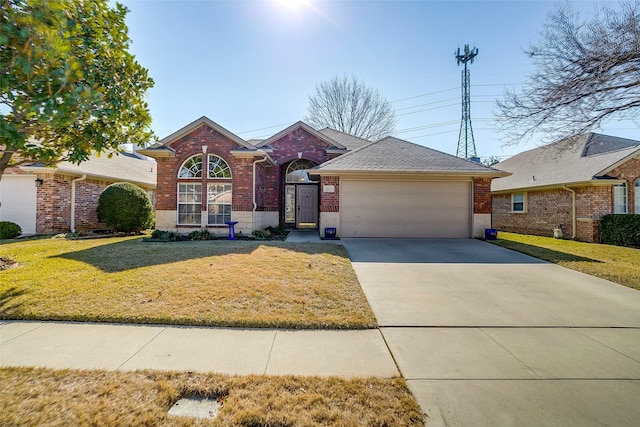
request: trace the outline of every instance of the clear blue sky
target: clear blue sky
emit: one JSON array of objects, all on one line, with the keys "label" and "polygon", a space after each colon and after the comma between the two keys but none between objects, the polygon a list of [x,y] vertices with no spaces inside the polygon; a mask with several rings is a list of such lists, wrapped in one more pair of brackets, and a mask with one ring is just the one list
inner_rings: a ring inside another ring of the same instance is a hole
[{"label": "clear blue sky", "polygon": [[[190,0],[121,0],[131,10],[126,19],[132,43],[131,49],[140,63],[148,69],[156,84],[148,96],[155,134],[162,138],[204,115],[245,139],[266,137],[305,117],[309,95],[314,93],[317,84],[336,75],[354,75],[376,89],[392,103],[398,117],[397,137],[452,154],[456,153],[461,115],[461,67],[456,64],[453,51],[465,44],[478,47],[479,53],[471,68],[471,113],[478,155],[482,157],[511,155],[535,146],[535,142],[504,148],[493,122],[494,100],[502,95],[505,87],[520,87],[532,69],[531,60],[521,51],[535,40],[553,3],[549,1],[347,1],[308,0],[296,7],[277,0],[250,1]],[[638,125],[617,122],[606,125],[600,132],[638,139]],[[574,2],[577,9],[593,10],[593,2]]]}]

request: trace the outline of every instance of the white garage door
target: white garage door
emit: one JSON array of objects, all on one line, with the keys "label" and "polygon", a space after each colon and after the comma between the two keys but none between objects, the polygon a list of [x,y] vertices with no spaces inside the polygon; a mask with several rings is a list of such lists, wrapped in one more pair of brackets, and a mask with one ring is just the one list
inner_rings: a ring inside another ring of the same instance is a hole
[{"label": "white garage door", "polygon": [[471,236],[471,182],[405,181],[385,181],[347,180],[342,179],[340,183],[340,216],[341,224],[340,233],[342,237],[409,237],[432,238],[467,238]]},{"label": "white garage door", "polygon": [[4,175],[0,181],[0,221],[10,221],[19,224],[23,234],[35,234],[36,228],[36,197],[35,176],[28,176]]}]

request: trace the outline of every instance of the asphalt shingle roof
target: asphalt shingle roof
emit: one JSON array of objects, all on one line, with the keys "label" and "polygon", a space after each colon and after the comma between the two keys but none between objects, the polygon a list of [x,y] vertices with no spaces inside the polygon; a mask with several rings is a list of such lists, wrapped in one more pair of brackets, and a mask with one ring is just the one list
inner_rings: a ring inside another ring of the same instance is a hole
[{"label": "asphalt shingle roof", "polygon": [[471,161],[393,137],[387,137],[377,142],[371,143],[338,157],[313,169],[324,172],[411,172],[438,173],[491,174],[495,176],[502,176],[501,172]]},{"label": "asphalt shingle roof", "polygon": [[339,131],[334,129],[329,128],[325,128],[319,131],[321,133],[342,145],[348,149],[346,150],[354,150],[371,143],[371,141]]},{"label": "asphalt shingle roof", "polygon": [[[115,182],[120,181],[128,181],[150,187],[156,187],[156,163],[140,158],[135,155],[127,153],[114,154],[110,159],[108,153],[104,153],[99,157],[95,155],[91,155],[89,159],[79,164],[75,164],[65,161],[60,162],[53,167],[60,172],[81,175],[86,174],[87,176]],[[28,169],[29,165],[22,168]],[[40,166],[37,163],[32,166]]]},{"label": "asphalt shingle roof", "polygon": [[492,183],[492,191],[504,191],[518,189],[553,186],[557,186],[565,184],[582,183],[598,179],[607,179],[606,172],[619,162],[633,155],[640,155],[640,141],[633,140],[592,133],[566,139],[548,145],[523,152],[495,165],[494,168],[511,172],[511,176],[495,179]]}]

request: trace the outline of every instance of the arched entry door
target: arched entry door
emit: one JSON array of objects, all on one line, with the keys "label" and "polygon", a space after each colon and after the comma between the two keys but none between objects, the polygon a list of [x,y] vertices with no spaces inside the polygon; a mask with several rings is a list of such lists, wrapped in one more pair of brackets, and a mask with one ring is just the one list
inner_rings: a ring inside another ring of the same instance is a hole
[{"label": "arched entry door", "polygon": [[306,170],[316,166],[313,162],[303,159],[293,160],[287,167],[285,174],[284,211],[284,219],[285,225],[297,228],[318,228],[318,183],[311,180]]}]

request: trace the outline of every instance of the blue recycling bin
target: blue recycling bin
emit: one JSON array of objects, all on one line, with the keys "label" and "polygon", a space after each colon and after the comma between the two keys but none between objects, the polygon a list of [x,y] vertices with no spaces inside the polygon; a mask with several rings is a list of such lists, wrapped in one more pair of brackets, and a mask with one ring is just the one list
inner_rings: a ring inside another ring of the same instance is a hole
[{"label": "blue recycling bin", "polygon": [[326,239],[336,239],[336,237],[337,229],[334,227],[327,227],[325,228],[324,237]]},{"label": "blue recycling bin", "polygon": [[492,228],[486,228],[485,231],[485,240],[496,240],[497,238],[497,230]]}]

